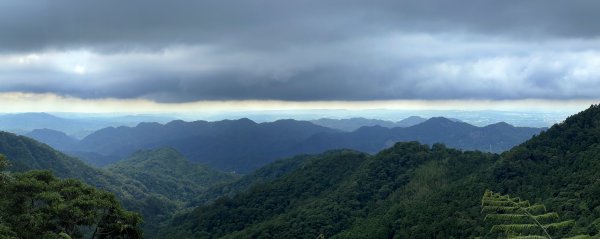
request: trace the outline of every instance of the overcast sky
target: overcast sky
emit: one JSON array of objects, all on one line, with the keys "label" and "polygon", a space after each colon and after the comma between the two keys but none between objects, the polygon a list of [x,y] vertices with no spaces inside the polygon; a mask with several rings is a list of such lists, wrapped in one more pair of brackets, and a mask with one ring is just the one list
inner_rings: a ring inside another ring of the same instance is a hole
[{"label": "overcast sky", "polygon": [[33,0],[2,0],[0,4],[0,98],[15,104],[51,98],[57,101],[52,106],[69,112],[69,102],[87,102],[86,108],[100,102],[141,102],[173,106],[202,102],[308,102],[345,102],[349,105],[367,101],[492,102],[519,102],[530,99],[552,102],[593,102],[600,97],[600,1],[499,0],[389,0],[304,0],[292,1],[270,0],[169,1],[157,0],[132,1],[112,0],[93,1]]}]

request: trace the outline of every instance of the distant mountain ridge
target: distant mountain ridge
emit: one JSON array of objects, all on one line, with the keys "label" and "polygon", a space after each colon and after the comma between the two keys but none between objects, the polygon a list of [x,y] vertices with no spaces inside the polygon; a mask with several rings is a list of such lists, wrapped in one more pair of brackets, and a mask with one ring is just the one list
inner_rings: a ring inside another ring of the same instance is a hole
[{"label": "distant mountain ridge", "polygon": [[45,128],[41,129],[36,129],[23,135],[35,139],[41,142],[45,142],[52,147],[56,149],[63,149],[71,147],[79,141],[72,137],[61,131],[50,129]]},{"label": "distant mountain ridge", "polygon": [[20,134],[26,134],[33,130],[40,129],[48,129],[63,132],[71,137],[81,138],[92,132],[109,126],[120,125],[134,125],[139,122],[148,121],[160,121],[164,122],[168,118],[163,117],[138,115],[106,117],[100,117],[92,115],[86,117],[80,116],[67,117],[59,116],[47,113],[40,113],[34,112],[31,113],[0,114],[0,130]]},{"label": "distant mountain ridge", "polygon": [[287,120],[280,120],[273,122],[257,123],[245,118],[237,120],[227,120],[211,122],[203,121],[188,122],[177,120],[165,124],[155,123],[141,123],[134,127],[110,127],[99,130],[72,145],[66,145],[46,140],[52,138],[32,137],[56,146],[64,152],[69,153],[97,166],[102,166],[116,162],[138,150],[171,147],[179,151],[188,159],[228,172],[248,173],[278,159],[306,153],[318,153],[328,150],[346,148],[370,153],[374,153],[402,141],[418,141],[425,144],[444,143],[453,148],[497,152],[505,151],[541,132],[541,128],[515,127],[505,123],[499,123],[482,127],[478,127],[462,122],[441,117],[434,117],[414,126],[389,128],[378,126],[363,127],[351,132],[345,132],[317,125],[307,121]]},{"label": "distant mountain ridge", "polygon": [[316,133],[327,132],[337,132],[332,129],[315,125],[309,122],[292,120],[282,120],[266,123],[256,123],[248,119],[228,120],[212,122],[202,121],[186,122],[178,120],[163,125],[156,123],[142,123],[134,127],[105,128],[94,133],[85,138],[71,148],[83,151],[94,152],[105,155],[114,155],[123,157],[139,149],[150,149],[164,147],[172,147],[183,153],[188,159],[205,164],[226,171],[248,172],[280,158],[294,155],[299,153],[293,147]]},{"label": "distant mountain ridge", "polygon": [[361,117],[345,119],[337,119],[323,118],[315,120],[311,120],[310,122],[315,123],[313,124],[349,132],[354,131],[364,126],[376,126],[376,125],[388,128],[401,127],[408,127],[416,125],[422,123],[428,119],[417,116],[411,116],[407,118],[396,122],[384,120],[363,118]]},{"label": "distant mountain ridge", "polygon": [[7,131],[11,131],[17,133],[25,133],[28,131],[35,129],[49,128],[62,131],[64,132],[68,130],[68,120],[46,113],[21,113],[17,114],[8,114],[0,115],[0,130]]},{"label": "distant mountain ridge", "polygon": [[474,126],[467,123],[454,121],[443,117],[434,117],[420,124],[404,128],[393,128],[389,129],[380,126],[362,127],[357,130],[352,132],[322,133],[312,136],[301,147],[303,151],[310,152],[318,151],[323,148],[333,149],[338,148],[347,148],[372,153],[377,152],[387,147],[391,147],[395,142],[417,141],[422,143],[431,145],[437,143],[442,143],[454,148],[466,150],[476,150],[494,152],[502,152],[511,148],[540,133],[543,129],[539,128],[519,127],[515,127],[506,123],[499,123],[481,127]]}]

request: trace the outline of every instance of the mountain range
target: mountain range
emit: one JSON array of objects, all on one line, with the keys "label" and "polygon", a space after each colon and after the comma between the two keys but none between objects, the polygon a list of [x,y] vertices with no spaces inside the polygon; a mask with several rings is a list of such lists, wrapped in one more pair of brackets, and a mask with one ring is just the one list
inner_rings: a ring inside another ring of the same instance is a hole
[{"label": "mountain range", "polygon": [[[441,144],[425,145],[415,142],[399,143],[374,155],[348,150],[336,150],[311,157],[280,161],[276,168],[292,168],[274,177],[269,173],[267,179],[256,183],[245,183],[247,187],[198,207],[193,211],[175,216],[169,225],[162,228],[160,236],[166,238],[465,238],[508,238],[521,234],[515,238],[547,238],[544,233],[554,238],[597,238],[600,234],[600,201],[596,200],[600,192],[600,111],[599,104],[573,116],[506,152],[499,154],[454,150]],[[530,217],[512,210],[510,205],[499,203],[495,207],[513,214],[485,219],[482,211],[481,198],[487,190],[510,194],[515,201],[525,205],[535,205],[526,210],[537,210],[541,216]],[[494,227],[496,222],[527,222],[516,226]],[[254,180],[258,175],[249,175],[239,180]],[[565,222],[553,224],[549,221],[559,218]]]},{"label": "mountain range", "polygon": [[[589,238],[600,235],[600,202],[596,199],[600,189],[600,105],[594,105],[501,154],[453,149],[438,143],[400,142],[374,154],[347,149],[338,149],[310,155],[304,154],[271,163],[242,177],[218,171],[189,161],[173,147],[164,147],[151,150],[137,150],[120,161],[101,169],[92,168],[75,158],[68,156],[30,138],[0,131],[0,152],[10,160],[10,171],[25,171],[33,169],[50,170],[62,178],[76,178],[96,187],[113,192],[127,209],[143,214],[145,235],[150,238],[386,238],[469,238],[496,235],[491,223],[484,221],[481,211],[481,197],[488,189],[544,206],[545,217],[560,218],[565,224],[547,224],[548,233],[557,238],[566,237]],[[467,135],[478,135],[493,132],[503,137],[500,130],[512,135],[521,130],[504,123],[481,127],[476,127],[442,118],[432,118],[422,124],[402,129],[421,133],[423,142],[431,132],[442,131],[451,139],[460,139],[461,133],[470,130],[486,131],[478,134],[473,131]],[[307,138],[375,131],[385,131],[385,127],[362,127],[354,132],[341,132],[326,128],[326,132],[307,134]],[[237,125],[262,125],[246,120],[217,123]],[[146,124],[151,127],[165,126],[158,124]],[[231,129],[234,133],[247,127]],[[123,127],[130,130],[138,127]],[[371,137],[366,132],[362,137]]]},{"label": "mountain range", "polygon": [[474,126],[467,123],[454,121],[443,117],[433,117],[424,122],[410,127],[402,128],[387,128],[379,126],[366,127],[362,127],[355,131],[351,132],[337,132],[333,133],[325,132],[314,135],[305,141],[300,147],[304,152],[317,152],[322,149],[326,149],[347,148],[370,153],[375,153],[385,148],[393,146],[396,142],[417,141],[422,143],[431,145],[437,143],[442,143],[454,148],[466,150],[475,150],[500,153],[507,150],[541,132],[543,129],[538,128],[520,127],[515,127],[503,122],[481,127]]},{"label": "mountain range", "polygon": [[[152,123],[141,123],[134,127],[110,127],[99,130],[76,142],[59,132],[47,130],[33,132],[27,135],[57,148],[62,151],[78,157],[91,164],[101,166],[116,162],[139,149],[149,149],[165,147],[171,147],[179,151],[188,159],[227,172],[249,173],[278,159],[306,153],[319,153],[327,150],[345,148],[370,153],[375,153],[398,142],[407,141],[418,141],[426,144],[443,143],[458,149],[497,152],[503,152],[541,132],[541,128],[514,127],[505,123],[499,123],[482,127],[477,127],[466,123],[435,116],[419,124],[407,127],[388,128],[379,126],[362,127],[352,132],[345,132],[317,125],[307,121],[281,120],[273,122],[257,123],[247,119],[217,121],[213,122],[201,121],[188,122],[177,120],[166,124]],[[64,144],[71,141],[72,145]]]},{"label": "mountain range", "polygon": [[14,114],[0,114],[0,130],[20,134],[25,134],[33,130],[40,129],[49,129],[63,132],[71,137],[78,138],[82,138],[95,131],[106,127],[113,126],[127,125],[132,126],[145,121],[165,122],[173,119],[171,118],[148,115],[114,116],[79,115],[63,117],[46,113],[18,113]]},{"label": "mountain range", "polygon": [[383,120],[375,119],[370,119],[359,117],[355,118],[343,119],[337,119],[323,118],[315,120],[311,120],[312,123],[326,127],[336,129],[343,131],[351,132],[365,126],[379,126],[388,128],[403,127],[408,127],[416,125],[422,123],[428,119],[417,116],[412,116],[405,119],[396,122],[392,121]]}]

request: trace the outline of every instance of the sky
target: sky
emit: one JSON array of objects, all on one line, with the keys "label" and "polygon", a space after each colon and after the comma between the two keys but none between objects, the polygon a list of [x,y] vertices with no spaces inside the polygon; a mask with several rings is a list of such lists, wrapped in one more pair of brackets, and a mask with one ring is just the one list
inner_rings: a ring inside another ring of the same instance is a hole
[{"label": "sky", "polygon": [[114,0],[92,1],[70,0],[2,0],[0,8],[0,112],[52,111],[61,112],[184,112],[209,110],[406,109],[507,110],[561,110],[566,111],[583,110],[600,99],[600,27],[600,1],[502,0],[401,0],[301,0],[297,1],[259,0],[218,1],[160,0],[128,1]]}]

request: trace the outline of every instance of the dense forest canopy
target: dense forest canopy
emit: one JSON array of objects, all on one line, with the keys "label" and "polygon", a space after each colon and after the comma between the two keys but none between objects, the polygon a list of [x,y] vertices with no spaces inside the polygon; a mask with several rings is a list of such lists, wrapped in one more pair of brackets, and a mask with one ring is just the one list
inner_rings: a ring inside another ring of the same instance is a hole
[{"label": "dense forest canopy", "polygon": [[0,192],[0,238],[85,238],[142,238],[143,236],[140,226],[142,219],[140,215],[123,209],[113,194],[100,190],[74,179],[58,179],[51,172],[35,170],[22,173],[7,173],[3,171],[9,163],[4,156],[0,154]]}]

